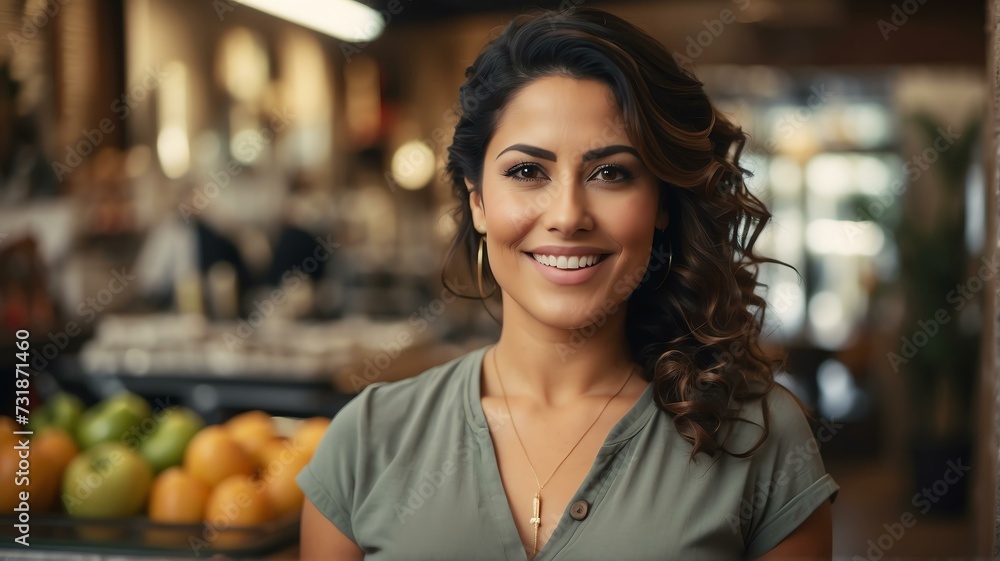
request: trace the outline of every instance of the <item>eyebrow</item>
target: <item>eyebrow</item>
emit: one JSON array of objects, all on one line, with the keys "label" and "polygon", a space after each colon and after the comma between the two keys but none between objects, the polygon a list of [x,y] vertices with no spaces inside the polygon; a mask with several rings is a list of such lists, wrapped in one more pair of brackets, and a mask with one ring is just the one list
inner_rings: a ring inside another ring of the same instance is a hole
[{"label": "eyebrow", "polygon": [[[591,150],[583,154],[582,161],[585,162],[623,152],[633,154],[636,158],[641,159],[638,153],[633,147],[622,145],[613,145]],[[533,156],[555,162],[557,161],[556,155],[552,152],[538,147],[524,144],[515,144],[506,148],[498,154],[497,159],[503,154],[513,150],[520,151]]]},{"label": "eyebrow", "polygon": [[586,162],[591,160],[606,157],[615,154],[623,152],[629,153],[633,155],[641,161],[641,158],[637,150],[630,146],[620,145],[614,145],[605,147],[594,149],[583,154],[582,161]]},{"label": "eyebrow", "polygon": [[540,158],[552,161],[557,161],[556,155],[552,152],[538,147],[524,144],[514,144],[505,149],[498,154],[497,159],[506,152],[511,151],[519,151]]}]

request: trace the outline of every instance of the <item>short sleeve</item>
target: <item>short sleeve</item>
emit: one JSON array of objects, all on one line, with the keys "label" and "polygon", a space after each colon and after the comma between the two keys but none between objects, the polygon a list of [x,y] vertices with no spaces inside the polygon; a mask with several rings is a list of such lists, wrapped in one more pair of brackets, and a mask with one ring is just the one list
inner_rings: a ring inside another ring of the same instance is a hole
[{"label": "short sleeve", "polygon": [[335,415],[309,462],[296,477],[296,481],[306,498],[347,537],[357,543],[353,529],[352,516],[358,500],[358,475],[365,473],[366,459],[365,455],[367,416],[370,409],[371,394],[375,387],[384,384],[380,382],[367,386]]},{"label": "short sleeve", "polygon": [[[743,520],[747,556],[754,559],[774,548],[805,521],[823,502],[835,500],[839,487],[825,469],[817,440],[795,397],[779,384],[765,397],[770,421],[768,439],[751,458],[752,466],[744,493],[741,514],[750,513]],[[836,431],[836,425],[823,419],[816,435],[829,434]]]}]

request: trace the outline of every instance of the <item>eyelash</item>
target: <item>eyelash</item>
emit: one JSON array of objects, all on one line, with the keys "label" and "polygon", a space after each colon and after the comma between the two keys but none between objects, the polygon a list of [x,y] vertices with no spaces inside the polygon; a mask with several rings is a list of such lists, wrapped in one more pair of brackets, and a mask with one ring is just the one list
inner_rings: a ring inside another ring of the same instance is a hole
[{"label": "eyelash", "polygon": [[[519,177],[515,174],[521,170],[528,167],[541,171],[540,166],[532,162],[521,162],[505,171],[502,175],[509,177],[515,180],[523,182],[533,182],[539,180],[539,178],[527,178]],[[611,169],[620,173],[623,177],[620,179],[612,181],[603,181],[601,182],[612,184],[620,183],[634,179],[637,177],[627,169],[619,165],[613,164],[606,164],[601,166],[595,171],[595,175],[606,169]]]}]

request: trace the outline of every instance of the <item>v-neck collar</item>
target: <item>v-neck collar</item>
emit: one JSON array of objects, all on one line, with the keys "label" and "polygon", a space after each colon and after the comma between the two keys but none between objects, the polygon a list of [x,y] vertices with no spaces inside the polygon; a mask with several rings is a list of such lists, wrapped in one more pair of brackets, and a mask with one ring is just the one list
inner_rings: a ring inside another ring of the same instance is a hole
[{"label": "v-neck collar", "polygon": [[[520,538],[499,472],[499,467],[481,400],[483,362],[485,354],[494,344],[490,344],[469,353],[466,358],[474,363],[463,370],[469,374],[464,381],[466,385],[465,413],[468,423],[482,446],[481,465],[483,476],[479,484],[487,494],[508,560],[527,561],[527,554]],[[568,516],[568,511],[573,502],[583,498],[589,501],[592,509],[596,507],[603,493],[596,493],[600,479],[608,475],[606,468],[609,461],[625,442],[637,434],[651,418],[656,409],[653,399],[653,384],[650,383],[632,407],[612,428],[601,447],[589,471],[562,514],[552,535],[532,561],[545,561],[556,555],[567,543],[580,523]],[[572,524],[567,532],[566,524]]]}]

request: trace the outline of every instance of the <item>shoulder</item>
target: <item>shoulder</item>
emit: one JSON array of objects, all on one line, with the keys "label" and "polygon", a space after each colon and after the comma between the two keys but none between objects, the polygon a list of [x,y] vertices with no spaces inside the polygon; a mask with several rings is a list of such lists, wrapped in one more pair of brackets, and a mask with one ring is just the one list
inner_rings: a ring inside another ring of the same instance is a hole
[{"label": "shoulder", "polygon": [[367,386],[335,415],[332,424],[340,425],[341,429],[350,428],[358,437],[388,443],[416,429],[428,429],[430,425],[453,421],[458,413],[465,414],[461,404],[470,378],[478,365],[475,357],[481,357],[482,349],[475,349],[447,362],[430,368],[413,377],[390,382],[376,381]]},{"label": "shoulder", "polygon": [[777,452],[790,446],[807,446],[813,438],[812,428],[805,408],[800,400],[789,390],[776,382],[763,397],[743,403],[737,419],[730,422],[729,440],[726,444],[727,448],[736,453],[741,453],[751,448],[760,441],[766,430],[766,436],[758,452]]},{"label": "shoulder", "polygon": [[[813,431],[813,425],[803,405],[791,391],[779,384],[775,384],[762,398],[745,402],[741,417],[750,422],[737,422],[733,434],[739,442],[728,448],[735,453],[745,452],[760,442],[760,446],[750,457],[735,459],[728,465],[739,466],[743,488],[738,518],[744,534],[747,556],[755,558],[772,549],[794,531],[824,502],[834,500],[839,488],[825,468],[819,443]],[[829,427],[830,422],[819,418],[818,426]],[[766,437],[760,441],[764,433],[763,420],[767,421]]]},{"label": "shoulder", "polygon": [[342,479],[363,485],[401,455],[412,462],[433,453],[450,435],[461,434],[466,414],[462,392],[468,388],[467,381],[477,363],[475,358],[482,349],[472,351],[440,365],[428,369],[414,377],[391,382],[380,381],[369,384],[336,413],[313,455],[314,470],[318,473],[339,473]]},{"label": "shoulder", "polygon": [[805,406],[798,397],[787,388],[776,382],[771,389],[762,399],[753,401],[753,405],[757,415],[763,418],[765,409],[770,424],[776,425],[780,434],[782,427],[809,427],[809,418]]},{"label": "shoulder", "polygon": [[[467,379],[476,365],[476,350],[429,369],[414,377],[392,382],[375,382],[367,386],[335,415],[307,464],[296,477],[296,481],[310,501],[349,538],[356,541],[356,514],[378,487],[382,475],[395,464],[399,470],[410,470],[440,456],[441,450],[448,442],[439,436],[461,430],[465,410],[460,402]],[[385,486],[378,496],[384,496]]]}]

